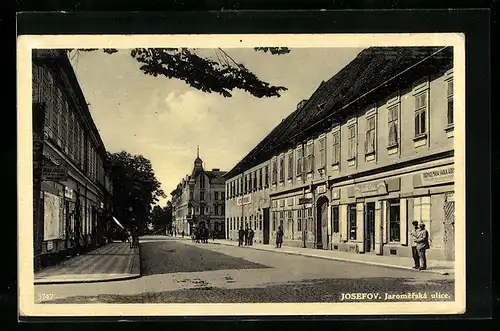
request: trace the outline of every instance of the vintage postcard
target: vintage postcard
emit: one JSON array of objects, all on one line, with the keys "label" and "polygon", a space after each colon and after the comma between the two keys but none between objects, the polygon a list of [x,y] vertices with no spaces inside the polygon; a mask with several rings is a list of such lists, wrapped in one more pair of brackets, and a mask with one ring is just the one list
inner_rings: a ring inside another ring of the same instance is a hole
[{"label": "vintage postcard", "polygon": [[217,35],[39,35],[18,37],[18,104],[19,274],[20,316],[347,315],[450,314],[465,313],[465,37],[461,34]]}]

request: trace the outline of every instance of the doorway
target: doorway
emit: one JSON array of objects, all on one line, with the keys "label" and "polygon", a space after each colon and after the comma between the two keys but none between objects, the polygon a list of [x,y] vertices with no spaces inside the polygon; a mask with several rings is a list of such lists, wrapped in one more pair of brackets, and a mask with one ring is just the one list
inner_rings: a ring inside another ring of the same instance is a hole
[{"label": "doorway", "polygon": [[328,198],[323,196],[318,199],[317,204],[316,230],[316,249],[328,249],[328,234],[327,230],[328,218]]},{"label": "doorway", "polygon": [[449,261],[455,261],[455,249],[454,238],[455,238],[454,219],[455,203],[452,199],[445,201],[444,208],[444,212],[445,216],[444,221],[444,235],[445,255],[445,259]]},{"label": "doorway", "polygon": [[269,220],[269,208],[263,208],[263,243],[265,244],[269,244],[270,231]]},{"label": "doorway", "polygon": [[365,222],[365,235],[364,242],[365,252],[370,252],[375,251],[375,222],[374,218],[375,212],[375,202],[370,202],[365,204],[365,210],[364,214]]}]

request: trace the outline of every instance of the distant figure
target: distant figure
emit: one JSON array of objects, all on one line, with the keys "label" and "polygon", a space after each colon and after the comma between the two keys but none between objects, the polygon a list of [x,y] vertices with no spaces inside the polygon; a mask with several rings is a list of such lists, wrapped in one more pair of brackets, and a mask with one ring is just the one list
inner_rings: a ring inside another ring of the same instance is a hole
[{"label": "distant figure", "polygon": [[427,270],[426,250],[430,248],[429,240],[429,236],[428,232],[425,228],[425,223],[421,222],[420,221],[419,228],[421,229],[419,229],[416,242],[417,242],[417,249],[419,254],[420,262],[420,267],[418,270]]},{"label": "distant figure", "polygon": [[215,241],[216,233],[215,231],[212,231],[212,240]]},{"label": "distant figure", "polygon": [[244,231],[242,226],[241,225],[238,233],[238,235],[239,241],[238,246],[242,246],[244,237]]},{"label": "distant figure", "polygon": [[245,245],[248,245],[248,237],[249,235],[248,224],[246,224],[244,232],[244,235]]},{"label": "distant figure", "polygon": [[281,248],[282,247],[283,239],[283,233],[282,226],[280,225],[276,234],[276,246],[277,248]]},{"label": "distant figure", "polygon": [[136,248],[138,247],[138,243],[139,239],[138,231],[137,227],[135,227],[132,229],[131,238],[132,236],[131,244],[131,248]]},{"label": "distant figure", "polygon": [[182,231],[181,236],[182,234],[182,238],[184,238],[184,231]]},{"label": "distant figure", "polygon": [[249,231],[249,244],[250,246],[253,245],[254,231],[250,226]]},{"label": "distant figure", "polygon": [[419,254],[417,248],[417,239],[419,230],[418,221],[413,221],[412,224],[414,228],[410,233],[411,241],[412,255],[414,262],[413,270],[414,269],[419,269],[420,267],[420,259]]}]

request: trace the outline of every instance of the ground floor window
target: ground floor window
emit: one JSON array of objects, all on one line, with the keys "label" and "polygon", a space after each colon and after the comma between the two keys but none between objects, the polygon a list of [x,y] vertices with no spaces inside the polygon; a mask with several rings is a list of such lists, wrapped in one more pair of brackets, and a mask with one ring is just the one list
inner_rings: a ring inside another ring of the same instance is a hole
[{"label": "ground floor window", "polygon": [[302,210],[300,209],[298,210],[297,211],[297,231],[302,231]]},{"label": "ground floor window", "polygon": [[331,215],[332,229],[332,233],[339,233],[339,206],[335,206],[337,205],[331,207]]},{"label": "ground floor window", "polygon": [[348,215],[349,235],[349,239],[352,240],[356,240],[357,236],[357,232],[356,213],[356,204],[351,204],[349,205],[348,206]]},{"label": "ground floor window", "polygon": [[313,209],[311,208],[307,208],[306,211],[306,215],[307,219],[306,228],[309,232],[310,231],[312,230],[313,218]]},{"label": "ground floor window", "polygon": [[426,225],[425,227],[429,234],[429,242],[431,242],[431,230],[430,226],[431,214],[431,201],[430,196],[424,196],[420,197],[414,198],[413,203],[414,204],[413,209],[414,213],[413,216],[414,221],[422,222]]},{"label": "ground floor window", "polygon": [[276,212],[272,212],[272,230],[275,231],[276,231]]},{"label": "ground floor window", "polygon": [[389,236],[389,242],[400,242],[400,204],[399,200],[389,200],[388,203],[388,214]]}]

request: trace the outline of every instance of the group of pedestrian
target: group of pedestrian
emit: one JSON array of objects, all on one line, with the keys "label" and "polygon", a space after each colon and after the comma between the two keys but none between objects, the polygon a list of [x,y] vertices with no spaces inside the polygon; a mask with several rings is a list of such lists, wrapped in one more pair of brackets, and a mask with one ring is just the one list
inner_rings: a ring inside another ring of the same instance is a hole
[{"label": "group of pedestrian", "polygon": [[427,268],[426,250],[430,248],[428,231],[425,229],[425,225],[423,222],[413,221],[412,224],[414,228],[411,232],[412,248],[412,255],[414,260],[414,264],[413,268],[420,270],[426,270]]},{"label": "group of pedestrian", "polygon": [[254,230],[246,224],[244,230],[242,225],[241,227],[240,225],[239,236],[239,242],[238,246],[243,246],[243,242],[245,246],[251,246],[253,245],[254,237]]},{"label": "group of pedestrian", "polygon": [[137,227],[133,226],[132,229],[128,229],[127,232],[127,241],[129,242],[130,248],[137,248],[139,244],[139,235]]},{"label": "group of pedestrian", "polygon": [[[192,241],[196,243],[208,243],[209,235],[210,233],[207,227],[201,227],[196,230],[194,230],[191,237],[192,237]],[[213,241],[215,237],[215,236],[214,232],[212,235]]]}]

